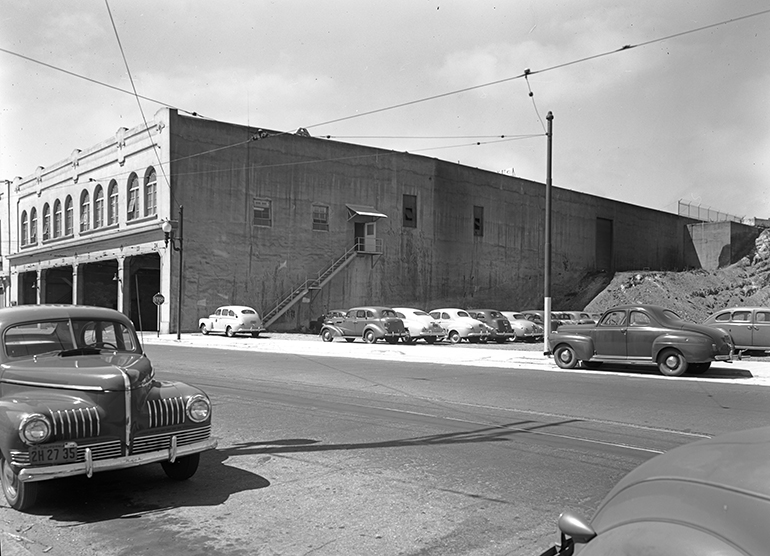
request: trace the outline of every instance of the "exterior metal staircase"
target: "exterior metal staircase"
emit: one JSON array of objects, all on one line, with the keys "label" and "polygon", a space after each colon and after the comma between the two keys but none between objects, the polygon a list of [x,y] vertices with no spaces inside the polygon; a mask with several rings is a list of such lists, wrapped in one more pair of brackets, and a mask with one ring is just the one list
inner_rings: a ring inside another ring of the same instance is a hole
[{"label": "exterior metal staircase", "polygon": [[304,297],[309,291],[321,289],[325,285],[338,273],[345,267],[359,254],[369,254],[382,255],[382,245],[381,240],[378,240],[377,246],[374,251],[366,250],[362,242],[360,237],[357,242],[340,257],[324,270],[315,278],[306,280],[285,297],[272,309],[263,316],[263,326],[267,328],[276,321],[287,311]]}]

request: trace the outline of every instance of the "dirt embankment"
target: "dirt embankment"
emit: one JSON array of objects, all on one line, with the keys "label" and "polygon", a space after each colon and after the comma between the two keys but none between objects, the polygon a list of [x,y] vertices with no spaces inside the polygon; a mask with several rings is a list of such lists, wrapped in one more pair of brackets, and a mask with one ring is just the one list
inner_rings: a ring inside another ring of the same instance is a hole
[{"label": "dirt embankment", "polygon": [[733,306],[770,306],[770,230],[764,230],[756,240],[754,249],[738,262],[728,267],[712,271],[698,270],[679,272],[641,271],[616,273],[608,285],[585,305],[585,311],[600,312],[617,305],[631,303],[646,303],[660,305],[673,310],[688,320],[700,322],[716,310]]}]

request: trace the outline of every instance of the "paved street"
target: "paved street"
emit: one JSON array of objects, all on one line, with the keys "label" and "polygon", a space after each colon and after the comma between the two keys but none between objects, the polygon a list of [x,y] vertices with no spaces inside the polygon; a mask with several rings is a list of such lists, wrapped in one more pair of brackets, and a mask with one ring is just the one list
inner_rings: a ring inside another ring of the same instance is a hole
[{"label": "paved street", "polygon": [[144,343],[161,379],[182,379],[203,387],[213,398],[219,449],[205,455],[197,475],[187,483],[170,483],[155,466],[55,483],[33,513],[25,515],[0,507],[4,554],[62,555],[191,554],[420,554],[531,555],[555,539],[555,517],[566,507],[589,513],[620,476],[655,454],[706,435],[768,422],[767,362],[753,360],[718,366],[702,377],[667,379],[650,367],[595,371],[563,371],[542,355],[542,346],[398,345],[334,342],[327,344],[312,336],[267,334],[257,339],[197,335],[145,337]]}]

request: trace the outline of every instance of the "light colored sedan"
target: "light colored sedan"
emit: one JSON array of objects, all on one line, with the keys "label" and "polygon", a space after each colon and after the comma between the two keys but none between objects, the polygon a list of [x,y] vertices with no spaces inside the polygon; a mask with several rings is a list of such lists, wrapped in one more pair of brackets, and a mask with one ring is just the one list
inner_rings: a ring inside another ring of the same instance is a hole
[{"label": "light colored sedan", "polygon": [[423,339],[427,343],[432,344],[443,339],[447,334],[447,330],[438,323],[426,312],[420,309],[399,307],[394,307],[394,310],[399,318],[401,318],[409,335],[403,338],[404,343],[413,344],[419,339]]},{"label": "light colored sedan", "polygon": [[488,339],[492,330],[488,325],[476,319],[472,318],[468,312],[464,310],[456,308],[443,308],[430,311],[430,316],[444,328],[447,330],[447,338],[451,344],[458,344],[463,338],[471,343],[479,343]]},{"label": "light colored sedan", "polygon": [[770,350],[770,307],[733,307],[716,312],[705,320],[702,324],[715,328],[719,328],[730,334],[737,350],[754,350],[765,351]]},{"label": "light colored sedan", "polygon": [[544,328],[540,325],[526,318],[522,313],[511,311],[500,311],[508,319],[515,334],[514,341],[524,341],[535,342],[543,340],[544,332]]},{"label": "light colored sedan", "polygon": [[199,319],[199,329],[202,334],[206,335],[210,333],[224,333],[227,337],[232,337],[238,334],[250,334],[254,337],[258,337],[260,333],[265,330],[260,316],[255,309],[245,306],[239,306],[232,305],[220,307],[211,315]]}]

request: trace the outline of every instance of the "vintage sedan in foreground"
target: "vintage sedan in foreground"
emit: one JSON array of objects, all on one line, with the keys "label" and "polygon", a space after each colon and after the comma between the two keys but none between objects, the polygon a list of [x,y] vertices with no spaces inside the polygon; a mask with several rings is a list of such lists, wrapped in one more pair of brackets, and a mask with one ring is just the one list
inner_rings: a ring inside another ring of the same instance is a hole
[{"label": "vintage sedan in foreground", "polygon": [[557,519],[563,542],[543,552],[541,556],[571,556],[578,543],[580,556],[639,555],[674,556],[767,556],[770,544],[770,426],[728,433],[675,448],[644,463],[620,480],[603,500],[590,521],[576,513],[565,512]]},{"label": "vintage sedan in foreground", "polygon": [[400,307],[393,307],[396,314],[403,322],[407,333],[403,339],[404,343],[412,344],[421,339],[430,344],[433,344],[441,340],[447,335],[447,331],[440,325],[426,312],[420,309]]},{"label": "vintage sedan in foreground", "polygon": [[211,403],[203,391],[184,383],[157,380],[151,363],[143,351],[132,323],[125,315],[111,309],[68,305],[38,305],[0,309],[0,482],[8,504],[18,510],[26,510],[35,503],[40,481],[132,467],[159,462],[170,479],[185,480],[196,472],[201,452],[216,447],[216,440],[211,438]]},{"label": "vintage sedan in foreground", "polygon": [[528,341],[533,342],[538,341],[542,341],[544,334],[544,328],[540,325],[526,318],[522,313],[511,311],[500,311],[508,319],[514,334],[513,341]]},{"label": "vintage sedan in foreground", "polygon": [[375,306],[355,307],[348,310],[345,317],[338,320],[324,322],[319,334],[324,342],[331,342],[336,337],[341,337],[350,343],[359,337],[367,343],[374,343],[378,340],[382,339],[389,343],[396,343],[407,335],[403,322],[392,308]]},{"label": "vintage sedan in foreground", "polygon": [[202,334],[206,335],[210,333],[224,333],[227,337],[232,337],[238,334],[249,334],[257,338],[261,332],[265,331],[261,318],[256,310],[251,307],[232,305],[218,308],[213,314],[199,319],[199,329]]},{"label": "vintage sedan in foreground", "polygon": [[708,317],[703,323],[704,325],[721,329],[730,334],[737,350],[751,350],[764,351],[770,350],[770,308],[764,307],[734,307],[719,311]]},{"label": "vintage sedan in foreground", "polygon": [[585,368],[596,368],[604,363],[656,363],[661,373],[667,376],[679,376],[688,371],[693,374],[701,374],[707,371],[713,361],[732,361],[733,347],[730,336],[722,330],[685,321],[670,309],[652,305],[628,305],[614,308],[605,312],[596,324],[563,325],[549,336],[549,345],[555,361],[559,367],[569,369],[576,367],[580,361]]},{"label": "vintage sedan in foreground", "polygon": [[431,317],[447,330],[447,338],[451,344],[458,344],[463,338],[470,343],[479,343],[487,340],[490,336],[492,330],[490,326],[476,319],[472,318],[468,312],[464,310],[455,308],[443,308],[430,311]]}]

